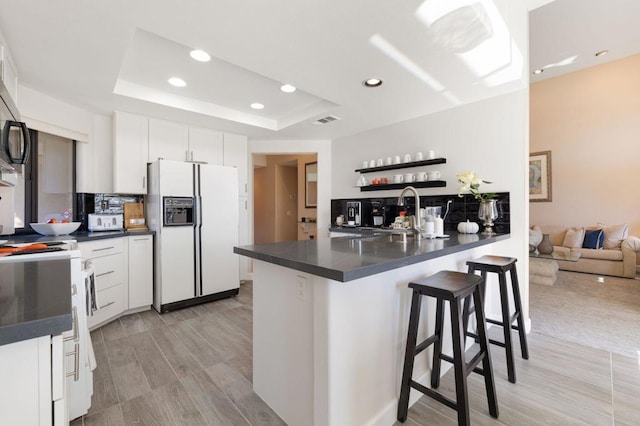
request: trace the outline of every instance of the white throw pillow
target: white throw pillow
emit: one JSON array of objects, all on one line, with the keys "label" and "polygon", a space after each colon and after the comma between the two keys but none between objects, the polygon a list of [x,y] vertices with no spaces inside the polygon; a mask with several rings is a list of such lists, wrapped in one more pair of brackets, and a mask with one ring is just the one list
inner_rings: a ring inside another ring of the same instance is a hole
[{"label": "white throw pillow", "polygon": [[584,228],[568,228],[563,241],[562,246],[570,248],[581,248],[583,243],[585,233]]},{"label": "white throw pillow", "polygon": [[622,241],[628,237],[628,224],[621,224],[608,226],[600,223],[598,223],[598,227],[601,227],[604,233],[604,238],[603,249],[620,249]]}]

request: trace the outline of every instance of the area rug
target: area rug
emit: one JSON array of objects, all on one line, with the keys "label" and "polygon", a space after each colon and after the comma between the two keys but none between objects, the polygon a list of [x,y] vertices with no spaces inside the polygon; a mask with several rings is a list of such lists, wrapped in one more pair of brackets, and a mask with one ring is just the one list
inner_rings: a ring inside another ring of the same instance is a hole
[{"label": "area rug", "polygon": [[640,357],[640,280],[620,278],[564,271],[559,271],[557,282],[552,286],[530,284],[530,315],[532,323],[532,331],[585,345],[636,358]]}]

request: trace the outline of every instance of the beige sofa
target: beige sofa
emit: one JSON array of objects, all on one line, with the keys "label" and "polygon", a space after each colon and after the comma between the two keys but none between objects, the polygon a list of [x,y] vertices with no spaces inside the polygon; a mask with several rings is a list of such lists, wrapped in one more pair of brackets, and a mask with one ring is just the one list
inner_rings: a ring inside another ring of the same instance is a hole
[{"label": "beige sofa", "polygon": [[591,249],[579,247],[572,247],[565,238],[568,230],[574,231],[576,229],[564,226],[548,225],[536,225],[531,228],[540,231],[544,234],[549,234],[549,238],[554,248],[554,252],[575,253],[580,253],[580,258],[576,262],[557,260],[559,269],[563,270],[631,278],[636,277],[636,266],[640,251],[640,239],[633,236],[628,236],[626,232],[612,232],[607,236],[607,226],[597,227],[588,227],[587,229],[600,229],[604,228],[605,238],[608,242],[602,249]]}]

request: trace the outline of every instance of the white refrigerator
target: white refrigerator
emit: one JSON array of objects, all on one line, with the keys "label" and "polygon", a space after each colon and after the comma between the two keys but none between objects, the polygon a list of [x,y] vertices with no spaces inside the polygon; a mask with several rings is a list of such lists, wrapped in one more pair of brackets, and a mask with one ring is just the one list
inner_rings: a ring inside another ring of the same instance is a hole
[{"label": "white refrigerator", "polygon": [[167,160],[159,160],[148,165],[149,193],[147,199],[147,222],[150,229],[156,232],[154,252],[155,259],[154,272],[154,308],[161,313],[201,303],[237,295],[239,287],[239,260],[232,248],[238,244],[238,179],[237,168]]}]

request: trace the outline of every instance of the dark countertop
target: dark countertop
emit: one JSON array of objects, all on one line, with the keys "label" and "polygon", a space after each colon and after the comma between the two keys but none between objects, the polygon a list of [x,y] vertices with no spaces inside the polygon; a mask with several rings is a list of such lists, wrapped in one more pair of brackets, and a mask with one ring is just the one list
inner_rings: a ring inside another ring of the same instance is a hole
[{"label": "dark countertop", "polygon": [[7,344],[47,335],[57,335],[72,328],[71,299],[71,264],[69,258],[34,261],[22,261],[18,255],[14,260],[0,262],[0,345]]},{"label": "dark countertop", "polygon": [[451,233],[449,238],[409,240],[405,244],[399,240],[400,236],[380,235],[365,235],[358,237],[344,237],[265,244],[234,247],[234,253],[341,282],[346,282],[459,252],[510,238],[509,234],[488,236],[480,234],[465,234]]},{"label": "dark countertop", "polygon": [[8,240],[7,244],[47,242],[57,241],[74,240],[78,242],[84,242],[102,239],[126,237],[138,235],[144,235],[155,234],[155,232],[150,230],[130,231],[120,230],[122,231],[100,231],[96,232],[78,231],[67,235],[53,236],[45,236],[38,234],[21,234],[0,236],[0,240]]}]

